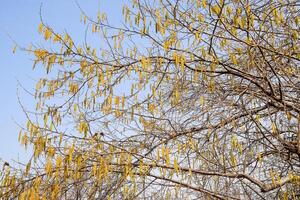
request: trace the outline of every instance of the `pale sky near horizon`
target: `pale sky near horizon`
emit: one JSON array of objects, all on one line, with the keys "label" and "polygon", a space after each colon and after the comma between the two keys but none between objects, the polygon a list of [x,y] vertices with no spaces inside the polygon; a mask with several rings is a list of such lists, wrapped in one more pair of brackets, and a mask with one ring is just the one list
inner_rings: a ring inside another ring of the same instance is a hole
[{"label": "pale sky near horizon", "polygon": [[[121,16],[123,0],[36,0],[3,0],[0,9],[0,68],[2,75],[0,79],[0,158],[6,161],[17,160],[26,161],[29,155],[25,153],[25,149],[17,142],[19,129],[15,122],[23,124],[27,121],[18,102],[17,93],[18,80],[27,90],[32,90],[35,86],[35,81],[42,75],[40,72],[32,70],[32,57],[28,53],[17,50],[15,54],[12,53],[12,50],[15,45],[14,42],[21,46],[26,47],[31,43],[36,44],[44,44],[43,39],[38,33],[37,29],[40,22],[40,8],[42,3],[42,13],[43,21],[52,27],[59,31],[67,30],[74,37],[79,41],[84,41],[85,26],[80,21],[80,10],[76,1],[86,13],[96,16],[99,6],[101,11],[105,11],[111,23],[118,24],[122,21]],[[27,107],[32,107],[34,99],[19,88],[19,95],[23,105]]]}]

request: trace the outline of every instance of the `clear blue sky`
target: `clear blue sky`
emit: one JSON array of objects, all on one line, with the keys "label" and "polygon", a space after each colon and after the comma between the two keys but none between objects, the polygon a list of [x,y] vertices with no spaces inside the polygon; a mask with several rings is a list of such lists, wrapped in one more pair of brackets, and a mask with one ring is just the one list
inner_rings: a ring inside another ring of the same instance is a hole
[{"label": "clear blue sky", "polygon": [[[42,2],[42,14],[44,22],[59,31],[67,30],[78,41],[83,41],[85,27],[80,22],[80,11],[75,0],[2,0],[0,8],[0,68],[1,72],[0,85],[0,158],[7,161],[20,159],[22,161],[26,160],[26,154],[24,148],[20,146],[17,140],[19,129],[14,121],[24,125],[25,117],[18,103],[17,94],[17,81],[20,81],[25,88],[31,90],[34,88],[35,82],[41,75],[38,71],[32,71],[32,63],[31,56],[24,52],[17,50],[16,54],[11,53],[15,43],[10,39],[8,35],[21,46],[27,46],[31,43],[36,44],[43,44],[42,38],[38,35],[37,28],[40,21],[39,11]],[[85,12],[96,17],[99,6],[101,10],[106,12],[111,23],[120,24],[121,20],[122,5],[124,1],[120,0],[76,0]],[[23,91],[21,89],[19,93],[23,104],[27,107],[33,107],[33,99]]]}]

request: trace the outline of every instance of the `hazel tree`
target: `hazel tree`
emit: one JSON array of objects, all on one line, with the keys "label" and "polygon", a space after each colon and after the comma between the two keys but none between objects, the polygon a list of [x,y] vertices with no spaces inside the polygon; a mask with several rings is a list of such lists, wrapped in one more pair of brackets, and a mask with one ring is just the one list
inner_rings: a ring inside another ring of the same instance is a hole
[{"label": "hazel tree", "polygon": [[[42,21],[38,28],[39,33],[52,45],[51,49],[34,46],[24,49],[33,55],[35,67],[44,68],[44,75],[37,81],[33,96],[36,102],[35,112],[24,110],[28,120],[26,126],[21,128],[19,139],[21,145],[33,147],[32,158],[22,167],[4,166],[0,181],[0,199],[155,199],[299,199],[300,195],[300,48],[300,3],[296,0],[133,0],[122,8],[124,24],[119,26],[109,23],[109,15],[99,11],[95,19],[83,10],[81,20],[86,26],[86,36],[81,43],[72,40],[72,33],[56,31]],[[97,38],[98,42],[87,43],[87,37]]]}]

